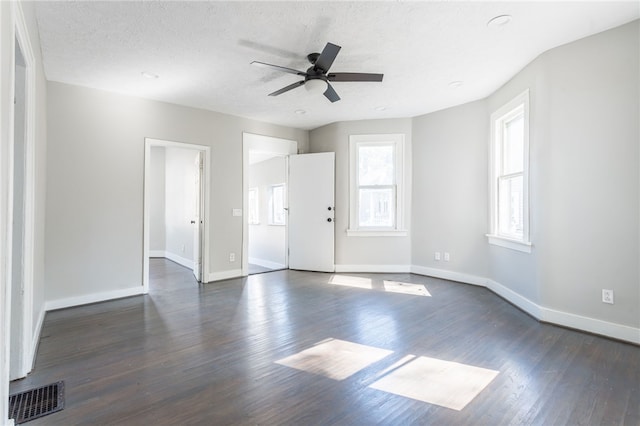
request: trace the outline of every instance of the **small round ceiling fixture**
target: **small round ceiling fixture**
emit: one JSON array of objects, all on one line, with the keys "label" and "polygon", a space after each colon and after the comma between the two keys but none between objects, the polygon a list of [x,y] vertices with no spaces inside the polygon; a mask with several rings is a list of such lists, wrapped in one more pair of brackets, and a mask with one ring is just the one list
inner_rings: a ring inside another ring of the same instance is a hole
[{"label": "small round ceiling fixture", "polygon": [[388,108],[387,107],[382,105],[380,106],[376,106],[374,109],[377,111],[384,111]]},{"label": "small round ceiling fixture", "polygon": [[514,18],[510,15],[506,14],[502,15],[500,15],[496,16],[488,21],[487,23],[487,27],[497,29],[502,28],[509,24],[512,20]]},{"label": "small round ceiling fixture", "polygon": [[297,109],[296,111],[295,109],[295,114],[302,115],[306,114],[306,111],[302,109]]},{"label": "small round ceiling fixture", "polygon": [[448,85],[450,88],[455,89],[460,87],[464,84],[463,83],[462,81],[453,81],[448,84]]},{"label": "small round ceiling fixture", "polygon": [[159,77],[159,75],[149,72],[143,71],[141,74],[144,78],[152,80],[154,79],[158,79]]}]

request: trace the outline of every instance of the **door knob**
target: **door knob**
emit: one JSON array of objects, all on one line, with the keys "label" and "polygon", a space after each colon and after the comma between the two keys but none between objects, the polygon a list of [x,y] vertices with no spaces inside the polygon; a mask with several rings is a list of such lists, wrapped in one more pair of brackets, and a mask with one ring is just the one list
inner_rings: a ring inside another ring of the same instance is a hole
[{"label": "door knob", "polygon": [[332,222],[332,218],[327,218],[327,222]]}]

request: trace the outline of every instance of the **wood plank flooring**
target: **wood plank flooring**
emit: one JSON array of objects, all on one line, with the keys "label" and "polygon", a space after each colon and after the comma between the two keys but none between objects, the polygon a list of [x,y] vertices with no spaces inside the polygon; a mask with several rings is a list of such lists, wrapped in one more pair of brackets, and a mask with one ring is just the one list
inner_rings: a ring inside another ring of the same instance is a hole
[{"label": "wood plank flooring", "polygon": [[[336,425],[423,425],[576,424],[595,425],[640,425],[640,347],[540,323],[485,289],[411,274],[327,274],[286,270],[198,286],[190,271],[164,259],[151,259],[151,294],[47,313],[34,371],[25,379],[11,383],[12,392],[60,380],[66,381],[66,409],[29,423],[33,425],[203,425]],[[465,407],[459,411],[370,388],[384,370],[408,355],[433,358],[499,371],[498,375]],[[339,381],[275,363],[331,338],[392,351],[390,355]],[[384,279],[425,285],[430,297],[384,292]]]}]

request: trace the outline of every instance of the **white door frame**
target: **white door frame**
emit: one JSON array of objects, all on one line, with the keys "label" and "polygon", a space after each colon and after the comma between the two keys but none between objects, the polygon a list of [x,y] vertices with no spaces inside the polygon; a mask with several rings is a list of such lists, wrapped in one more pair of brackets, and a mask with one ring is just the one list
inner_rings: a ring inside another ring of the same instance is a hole
[{"label": "white door frame", "polygon": [[11,340],[11,330],[18,330],[20,346],[11,357],[10,343],[6,345],[8,351],[10,366],[9,372],[11,380],[24,377],[32,370],[37,342],[33,340],[40,334],[33,331],[33,295],[35,216],[34,206],[35,194],[35,150],[34,146],[35,128],[35,60],[23,12],[18,2],[12,2],[12,13],[14,34],[10,43],[11,49],[10,84],[9,131],[6,158],[3,163],[7,185],[6,237],[4,278],[7,288],[7,301],[11,301],[12,284],[13,242],[14,176],[15,110],[13,100],[15,96],[15,72],[16,62],[15,49],[19,48],[25,63],[24,169],[23,194],[24,199],[22,236],[23,242],[21,257],[22,262],[22,311],[19,325],[10,324],[12,306],[8,305],[6,313],[10,332],[7,338]]},{"label": "white door frame", "polygon": [[[243,133],[243,206],[242,210],[243,214],[242,218],[243,222],[242,235],[242,276],[247,276],[249,271],[248,264],[248,234],[249,230],[248,223],[248,202],[249,180],[249,155],[250,151],[270,152],[282,156],[297,155],[298,141],[244,132]],[[286,267],[288,267],[288,218],[285,227],[285,235]],[[288,169],[285,174],[285,182],[288,189]],[[286,161],[286,167],[288,168],[288,161]]]},{"label": "white door frame", "polygon": [[210,156],[210,147],[207,146],[149,138],[145,138],[144,173],[144,205],[143,210],[144,214],[143,233],[143,294],[149,293],[149,256],[150,222],[150,192],[149,188],[150,172],[150,153],[151,147],[167,147],[196,150],[204,153],[203,159],[204,177],[202,184],[204,194],[203,205],[204,214],[202,218],[202,257],[202,283],[208,282],[210,269],[209,265],[210,249],[209,226],[210,210],[210,172],[211,159]]}]

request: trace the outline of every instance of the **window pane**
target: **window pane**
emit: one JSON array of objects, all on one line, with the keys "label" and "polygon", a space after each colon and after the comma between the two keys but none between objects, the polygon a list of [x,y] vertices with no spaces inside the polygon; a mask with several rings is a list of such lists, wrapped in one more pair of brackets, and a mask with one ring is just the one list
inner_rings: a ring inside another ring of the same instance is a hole
[{"label": "window pane", "polygon": [[524,234],[524,209],[523,186],[523,175],[519,175],[506,178],[499,178],[498,183],[498,234],[517,239],[522,239]]},{"label": "window pane", "polygon": [[249,190],[248,195],[248,207],[249,205],[248,222],[250,224],[259,224],[258,209],[258,191],[255,187]]},{"label": "window pane", "polygon": [[503,162],[503,174],[508,174],[522,172],[524,168],[523,160],[524,158],[524,115],[521,114],[508,121],[504,122],[502,158]]},{"label": "window pane", "polygon": [[395,187],[389,188],[359,188],[359,227],[395,227]]},{"label": "window pane", "polygon": [[285,190],[284,185],[272,185],[271,202],[271,206],[272,224],[281,225],[285,225],[285,212],[284,208],[285,194]]},{"label": "window pane", "polygon": [[379,145],[377,146],[358,146],[358,158],[359,162],[358,173],[358,185],[391,185],[395,183],[394,160],[394,145]]}]

